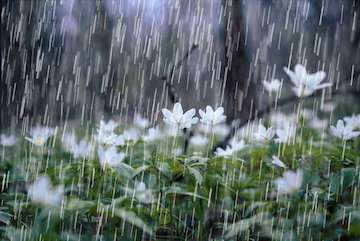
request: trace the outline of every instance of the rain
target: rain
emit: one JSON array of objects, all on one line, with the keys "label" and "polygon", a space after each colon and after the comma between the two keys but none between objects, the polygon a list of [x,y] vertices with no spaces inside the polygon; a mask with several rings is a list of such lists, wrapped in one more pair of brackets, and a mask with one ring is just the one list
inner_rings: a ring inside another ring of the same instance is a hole
[{"label": "rain", "polygon": [[360,233],[360,0],[45,0],[1,0],[0,156],[0,240],[20,241],[87,240],[229,240],[288,241],[359,240]]}]

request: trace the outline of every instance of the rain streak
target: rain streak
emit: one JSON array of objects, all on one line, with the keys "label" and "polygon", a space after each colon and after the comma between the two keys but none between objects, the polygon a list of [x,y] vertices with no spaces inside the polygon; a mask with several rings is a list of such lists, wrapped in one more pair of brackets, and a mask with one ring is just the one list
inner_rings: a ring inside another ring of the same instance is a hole
[{"label": "rain streak", "polygon": [[1,0],[0,163],[0,240],[19,241],[42,241],[191,240],[226,241],[234,240],[261,241],[354,241],[360,239],[360,0],[41,0]]}]

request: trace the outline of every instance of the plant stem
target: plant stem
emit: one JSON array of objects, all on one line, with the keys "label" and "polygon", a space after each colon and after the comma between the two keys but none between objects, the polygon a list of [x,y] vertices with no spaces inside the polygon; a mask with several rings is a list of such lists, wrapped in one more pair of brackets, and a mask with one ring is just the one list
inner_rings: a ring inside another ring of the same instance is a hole
[{"label": "plant stem", "polygon": [[341,161],[344,161],[345,157],[346,144],[346,140],[343,140],[343,144],[342,153]]},{"label": "plant stem", "polygon": [[173,153],[173,164],[175,164],[176,150],[175,151],[176,143],[177,136],[178,134],[179,126],[176,127],[176,132],[174,137],[171,150]]}]

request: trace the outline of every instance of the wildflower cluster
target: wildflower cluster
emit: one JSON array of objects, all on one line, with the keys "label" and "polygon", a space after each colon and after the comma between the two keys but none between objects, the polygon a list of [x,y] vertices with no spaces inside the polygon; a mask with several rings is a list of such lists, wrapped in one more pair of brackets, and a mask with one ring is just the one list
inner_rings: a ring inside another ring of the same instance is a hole
[{"label": "wildflower cluster", "polygon": [[[255,222],[265,237],[275,238],[276,232],[265,233],[270,226],[293,236],[297,223],[307,221],[303,217],[316,214],[310,212],[317,201],[318,215],[328,215],[331,220],[336,218],[337,212],[343,212],[342,205],[348,205],[359,198],[353,193],[359,183],[358,155],[360,128],[358,115],[345,116],[330,126],[325,118],[320,134],[310,110],[303,109],[300,114],[273,113],[266,119],[252,121],[237,131],[224,148],[217,148],[214,153],[209,152],[219,140],[229,133],[229,128],[225,123],[224,107],[213,108],[207,105],[205,109],[184,111],[181,103],[176,103],[172,110],[162,109],[163,121],[156,124],[141,115],[136,114],[131,125],[116,120],[102,121],[93,128],[84,131],[83,135],[79,130],[58,127],[34,126],[24,138],[13,134],[1,135],[0,143],[3,149],[1,197],[0,222],[5,222],[4,237],[15,240],[18,234],[26,240],[35,240],[59,233],[58,241],[64,234],[58,230],[66,230],[67,234],[78,230],[81,236],[95,238],[100,236],[112,238],[125,237],[141,240],[141,236],[155,238],[162,234],[169,237],[178,233],[195,237],[200,232],[215,238],[243,237],[247,233],[240,228],[248,222]],[[337,222],[321,223],[321,225],[300,226],[312,235],[322,229],[331,230]],[[286,228],[275,220],[284,218],[282,210],[288,210],[286,220],[292,224]],[[187,154],[183,152],[182,146],[188,137],[190,146]],[[191,129],[192,136],[183,133],[182,128]],[[333,214],[334,202],[339,202],[339,208]],[[230,225],[224,221],[224,217],[234,219]],[[211,234],[217,227],[219,224],[221,231]],[[329,233],[321,237],[333,237]],[[22,222],[29,222],[23,227]]]}]

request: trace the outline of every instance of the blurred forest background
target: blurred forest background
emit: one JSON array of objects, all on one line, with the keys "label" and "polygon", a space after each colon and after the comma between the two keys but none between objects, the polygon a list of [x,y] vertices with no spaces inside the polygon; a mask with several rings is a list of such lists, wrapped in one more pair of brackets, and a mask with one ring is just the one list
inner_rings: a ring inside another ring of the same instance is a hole
[{"label": "blurred forest background", "polygon": [[[164,79],[172,83],[173,88],[185,107],[203,107],[207,104],[224,106],[229,121],[239,118],[246,119],[255,110],[267,104],[268,98],[262,87],[262,81],[278,78],[283,81],[284,86],[291,85],[283,70],[284,66],[292,68],[298,63],[304,64],[311,73],[321,69],[327,72],[327,80],[333,83],[333,89],[346,88],[360,91],[360,0],[134,0],[1,0],[1,72],[0,95],[0,129],[22,126],[23,130],[37,123],[52,125],[60,125],[68,121],[78,124],[94,123],[103,118],[117,116],[121,119],[131,118],[136,113],[140,113],[156,123],[160,109],[171,104]],[[327,90],[323,92],[323,98],[331,98],[331,91]],[[193,48],[190,54],[182,63],[181,59]],[[173,64],[181,62],[172,72]],[[284,91],[283,96],[292,95]]]}]

